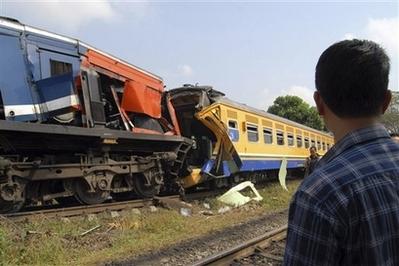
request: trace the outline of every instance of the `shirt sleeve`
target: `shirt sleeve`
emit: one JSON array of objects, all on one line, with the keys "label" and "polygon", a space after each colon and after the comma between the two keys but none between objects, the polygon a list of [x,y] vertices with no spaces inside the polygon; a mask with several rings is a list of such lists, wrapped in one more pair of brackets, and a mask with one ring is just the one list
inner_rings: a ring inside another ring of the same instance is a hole
[{"label": "shirt sleeve", "polygon": [[284,261],[284,265],[319,265],[339,265],[340,259],[337,231],[337,222],[325,207],[324,208],[314,199],[302,191],[298,191],[295,195],[293,200],[290,205],[287,238]]}]

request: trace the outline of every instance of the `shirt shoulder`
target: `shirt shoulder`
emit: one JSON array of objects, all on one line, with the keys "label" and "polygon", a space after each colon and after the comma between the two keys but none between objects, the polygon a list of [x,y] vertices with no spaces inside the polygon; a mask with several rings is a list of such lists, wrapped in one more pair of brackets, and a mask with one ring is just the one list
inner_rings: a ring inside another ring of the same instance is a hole
[{"label": "shirt shoulder", "polygon": [[350,197],[353,193],[357,193],[357,188],[366,179],[370,177],[389,175],[399,175],[399,145],[388,139],[380,139],[364,144],[359,144],[354,146],[337,156],[327,163],[316,168],[313,173],[304,180],[298,189],[298,193],[307,195],[307,197],[312,198],[315,203],[323,204],[330,199],[342,201]]}]

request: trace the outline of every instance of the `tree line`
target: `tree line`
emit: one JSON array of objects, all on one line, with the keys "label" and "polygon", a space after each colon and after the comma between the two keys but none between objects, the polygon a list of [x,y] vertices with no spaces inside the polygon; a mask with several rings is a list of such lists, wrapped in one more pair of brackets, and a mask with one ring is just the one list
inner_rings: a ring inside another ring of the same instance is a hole
[{"label": "tree line", "polygon": [[[298,96],[287,95],[285,96],[280,96],[275,99],[272,105],[268,108],[267,112],[277,115],[318,130],[322,130],[327,131],[323,121],[318,114],[316,107],[311,106]],[[385,114],[382,116],[381,121],[387,129],[391,134],[399,134],[399,91],[392,91],[392,99],[390,104]]]}]

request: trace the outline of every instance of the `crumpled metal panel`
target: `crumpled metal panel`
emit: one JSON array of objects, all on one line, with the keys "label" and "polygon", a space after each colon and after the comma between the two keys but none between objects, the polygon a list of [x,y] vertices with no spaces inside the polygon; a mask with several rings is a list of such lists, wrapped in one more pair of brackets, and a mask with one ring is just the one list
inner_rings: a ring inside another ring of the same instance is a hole
[{"label": "crumpled metal panel", "polygon": [[145,85],[146,84],[135,81],[130,80],[125,83],[124,93],[122,98],[122,102],[121,106],[125,111],[130,112],[141,113],[146,114],[154,118],[161,118],[161,105],[162,91]]}]

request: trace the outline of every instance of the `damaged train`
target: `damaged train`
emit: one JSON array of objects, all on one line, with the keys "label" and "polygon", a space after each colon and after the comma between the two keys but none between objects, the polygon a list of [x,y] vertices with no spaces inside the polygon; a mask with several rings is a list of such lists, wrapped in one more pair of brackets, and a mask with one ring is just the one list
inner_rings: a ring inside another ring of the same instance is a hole
[{"label": "damaged train", "polygon": [[300,169],[303,165],[309,143],[318,145],[320,154],[324,152],[332,145],[332,137],[327,134],[228,100],[224,94],[209,87],[188,85],[166,92],[162,78],[113,56],[78,40],[25,25],[14,19],[0,18],[0,127],[0,213],[15,212],[27,205],[44,204],[55,201],[61,204],[77,203],[86,204],[99,204],[109,199],[122,200],[137,197],[153,197],[161,193],[180,193],[199,184],[222,186],[237,182],[247,177],[253,180],[273,177],[280,166],[282,157],[288,158],[288,169]]}]

